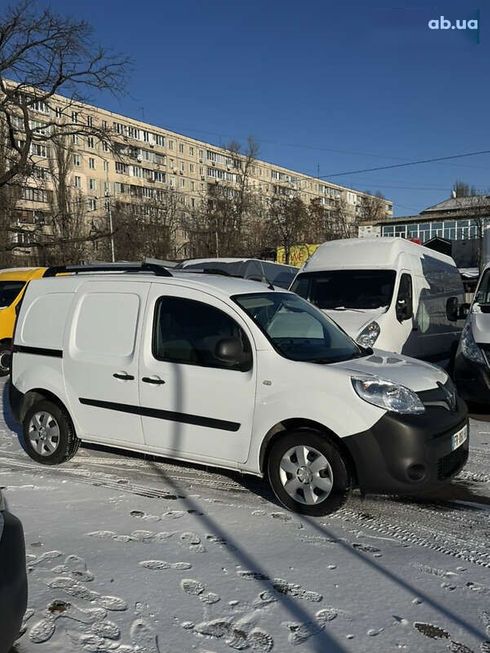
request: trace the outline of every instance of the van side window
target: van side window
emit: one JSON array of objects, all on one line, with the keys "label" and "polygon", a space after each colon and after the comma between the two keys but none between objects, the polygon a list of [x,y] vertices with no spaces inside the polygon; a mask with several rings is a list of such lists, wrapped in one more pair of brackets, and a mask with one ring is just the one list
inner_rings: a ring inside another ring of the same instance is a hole
[{"label": "van side window", "polygon": [[475,298],[475,302],[479,304],[490,304],[490,270],[487,270],[483,275],[478,288]]},{"label": "van side window", "polygon": [[400,282],[396,304],[396,316],[399,321],[403,321],[412,317],[413,315],[412,286],[411,274],[403,273],[401,277]]},{"label": "van side window", "polygon": [[[152,351],[154,358],[162,361],[244,371],[250,369],[252,360],[250,343],[242,328],[227,314],[216,308],[198,301],[174,297],[163,297],[158,300],[155,311]],[[221,340],[230,338],[237,338],[241,342],[244,361],[248,361],[248,365],[238,364],[231,364],[219,359],[216,354],[216,346]]]}]

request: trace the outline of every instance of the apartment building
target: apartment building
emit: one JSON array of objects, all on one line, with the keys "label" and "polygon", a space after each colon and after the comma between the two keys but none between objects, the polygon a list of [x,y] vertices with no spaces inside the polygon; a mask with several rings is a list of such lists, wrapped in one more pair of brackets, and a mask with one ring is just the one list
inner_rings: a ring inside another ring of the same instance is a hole
[{"label": "apartment building", "polygon": [[[56,122],[68,119],[74,125],[110,130],[112,145],[91,135],[73,134],[69,136],[71,157],[68,179],[70,186],[80,193],[86,203],[87,219],[103,221],[118,202],[132,202],[150,199],[157,200],[170,188],[181,194],[183,205],[190,210],[197,207],[214,184],[225,184],[231,188],[237,185],[244,157],[232,154],[224,148],[87,104],[74,104],[72,100],[55,95],[48,104],[40,101],[32,107],[32,123],[39,125],[54,123],[47,129],[56,129]],[[256,160],[251,168],[250,185],[267,199],[298,193],[306,203],[316,200],[325,207],[334,209],[340,201],[353,217],[359,214],[366,194],[261,160]],[[49,224],[51,184],[49,167],[49,144],[34,143],[31,154],[37,165],[36,175],[22,187],[22,196],[18,203],[18,217],[19,233],[15,235],[19,246],[29,247],[29,234],[26,225]],[[392,203],[384,199],[385,216],[392,216]]]}]

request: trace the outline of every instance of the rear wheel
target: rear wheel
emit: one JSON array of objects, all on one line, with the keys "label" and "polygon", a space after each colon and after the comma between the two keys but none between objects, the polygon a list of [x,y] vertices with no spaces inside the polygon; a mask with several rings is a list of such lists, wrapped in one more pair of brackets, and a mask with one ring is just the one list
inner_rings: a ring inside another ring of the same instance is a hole
[{"label": "rear wheel", "polygon": [[67,461],[74,456],[80,446],[80,441],[76,434],[70,418],[66,411],[54,403],[48,400],[41,400],[34,404],[27,412],[23,421],[22,447],[31,458],[42,464],[51,465],[59,464]]},{"label": "rear wheel", "polygon": [[270,484],[278,500],[289,510],[312,516],[322,516],[335,511],[345,502],[352,484],[348,467],[338,447],[326,436],[315,431],[305,429],[289,432],[276,441],[272,446],[268,458],[267,473]]},{"label": "rear wheel", "polygon": [[0,377],[6,376],[10,373],[11,359],[11,348],[10,344],[2,343],[0,346]]}]

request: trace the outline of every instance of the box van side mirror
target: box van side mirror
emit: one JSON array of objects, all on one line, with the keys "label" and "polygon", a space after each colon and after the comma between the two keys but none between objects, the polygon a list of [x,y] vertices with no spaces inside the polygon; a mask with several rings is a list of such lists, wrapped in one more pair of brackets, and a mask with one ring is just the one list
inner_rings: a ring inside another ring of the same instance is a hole
[{"label": "box van side mirror", "polygon": [[467,318],[469,314],[471,306],[472,305],[468,303],[464,303],[459,306],[458,313],[458,319],[462,320]]},{"label": "box van side mirror", "polygon": [[458,298],[454,296],[455,297],[449,297],[446,302],[446,315],[448,320],[453,322],[459,320],[459,303]]},{"label": "box van side mirror", "polygon": [[224,338],[217,342],[215,349],[215,358],[231,367],[237,367],[242,371],[246,371],[250,369],[252,364],[252,357],[250,352],[244,352],[243,345],[239,338],[232,337],[228,338]]},{"label": "box van side mirror", "polygon": [[411,300],[411,298],[398,298],[396,302],[396,316],[398,321],[402,322],[409,319],[413,317],[413,310]]}]

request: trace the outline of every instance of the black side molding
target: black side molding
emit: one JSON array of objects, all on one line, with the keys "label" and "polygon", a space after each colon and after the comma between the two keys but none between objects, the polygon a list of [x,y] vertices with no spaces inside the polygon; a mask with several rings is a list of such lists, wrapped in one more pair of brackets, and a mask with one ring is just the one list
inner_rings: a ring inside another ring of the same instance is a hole
[{"label": "black side molding", "polygon": [[79,398],[80,403],[85,405],[128,413],[133,414],[186,424],[190,424],[200,426],[218,429],[226,431],[235,432],[239,430],[240,424],[234,422],[189,414],[145,407],[136,406],[97,400],[86,398]]},{"label": "black side molding", "polygon": [[63,351],[54,349],[35,347],[26,346],[22,345],[13,345],[12,352],[15,353],[24,353],[28,354],[45,356],[61,358],[63,357]]}]

